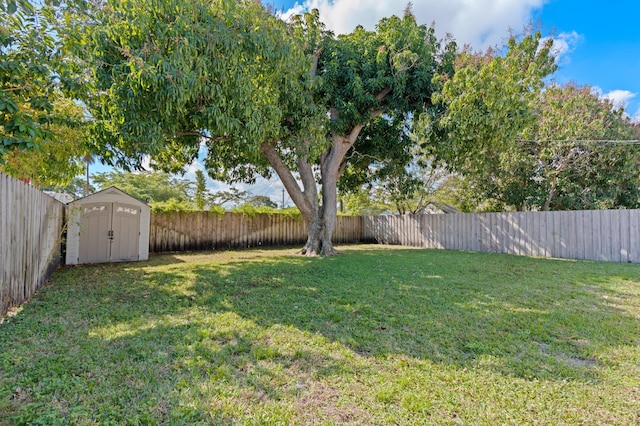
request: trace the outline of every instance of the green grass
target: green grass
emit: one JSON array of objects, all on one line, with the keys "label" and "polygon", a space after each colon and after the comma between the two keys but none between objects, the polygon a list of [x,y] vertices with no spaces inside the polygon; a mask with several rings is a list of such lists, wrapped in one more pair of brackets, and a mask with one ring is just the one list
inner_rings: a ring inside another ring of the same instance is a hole
[{"label": "green grass", "polygon": [[148,262],[63,268],[54,274],[51,284],[14,316],[0,324],[0,424],[472,424],[572,424],[631,425],[640,423],[640,266],[634,265],[540,259],[504,255],[368,246],[344,247],[341,256],[323,259],[298,257],[293,249],[153,256]]}]

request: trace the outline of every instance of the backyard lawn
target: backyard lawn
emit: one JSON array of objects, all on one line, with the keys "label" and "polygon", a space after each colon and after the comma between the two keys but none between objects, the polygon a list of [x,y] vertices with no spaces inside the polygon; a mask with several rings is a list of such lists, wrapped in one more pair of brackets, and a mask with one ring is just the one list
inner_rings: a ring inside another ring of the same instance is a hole
[{"label": "backyard lawn", "polygon": [[374,246],[344,246],[340,256],[325,259],[299,257],[294,249],[160,255],[143,262],[61,268],[54,275],[50,285],[0,325],[0,425],[19,424],[364,424],[463,424],[636,425],[640,423],[640,269],[638,265],[526,258],[517,256]]}]

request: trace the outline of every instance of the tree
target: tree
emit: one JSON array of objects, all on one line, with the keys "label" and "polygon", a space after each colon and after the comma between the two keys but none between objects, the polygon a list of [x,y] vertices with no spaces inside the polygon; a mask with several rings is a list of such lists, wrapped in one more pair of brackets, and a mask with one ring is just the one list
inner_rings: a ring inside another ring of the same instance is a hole
[{"label": "tree", "polygon": [[[302,55],[286,43],[284,24],[270,15],[254,2],[225,0],[218,2],[203,0],[188,2],[168,0],[136,0],[125,3],[97,4],[82,39],[76,46],[79,55],[87,58],[92,68],[96,94],[85,99],[95,121],[93,132],[99,155],[108,163],[126,168],[140,168],[146,155],[151,155],[153,164],[177,172],[197,154],[201,141],[210,146],[210,151],[225,150],[230,144],[241,159],[226,178],[233,180],[252,179],[257,171],[268,175],[268,163],[260,161],[259,144],[265,140],[278,138],[283,114],[280,92],[290,86],[295,87],[306,64]],[[215,170],[229,153],[219,152],[218,157],[206,159],[208,170]]]},{"label": "tree", "polygon": [[242,191],[235,187],[230,188],[222,191],[218,191],[209,195],[209,199],[211,204],[216,206],[223,207],[227,204],[239,205],[244,203],[250,195],[246,191]]},{"label": "tree", "polygon": [[166,202],[172,200],[189,203],[191,198],[189,194],[192,183],[188,181],[172,177],[168,174],[163,172],[146,172],[134,173],[119,171],[110,171],[112,172],[98,173],[93,176],[94,183],[98,185],[100,189],[104,189],[110,186],[114,186],[141,201],[145,203],[158,202]]},{"label": "tree", "polygon": [[74,69],[77,62],[65,48],[62,36],[65,20],[61,18],[66,6],[64,1],[0,0],[0,170],[19,178],[29,178],[37,187],[66,186],[83,169],[80,160],[87,148],[85,135],[86,114],[82,107],[73,101],[67,92],[67,82],[76,75]]},{"label": "tree", "polygon": [[[136,0],[123,5],[114,3],[96,13],[98,25],[89,26],[86,55],[96,67],[95,80],[100,96],[88,101],[97,123],[96,130],[102,157],[107,161],[129,167],[139,166],[144,155],[150,154],[154,163],[169,169],[178,167],[194,158],[201,142],[207,145],[206,169],[210,176],[230,182],[251,181],[257,173],[267,176],[275,170],[304,219],[309,238],[302,252],[310,255],[335,253],[331,240],[336,215],[337,183],[348,162],[348,152],[360,151],[362,130],[383,122],[376,117],[406,123],[411,115],[430,105],[434,73],[450,71],[451,66],[443,66],[451,56],[452,49],[442,52],[431,28],[417,25],[412,15],[382,19],[374,32],[358,27],[352,34],[336,37],[322,29],[317,11],[295,18],[288,25],[270,15],[255,2],[225,0],[213,3],[202,0],[187,3],[169,0]],[[319,194],[317,177],[323,189]]]},{"label": "tree", "polygon": [[[84,114],[83,109],[72,101],[67,99],[60,99],[53,102],[53,108],[52,113],[60,117],[66,117],[66,124],[61,122],[51,123],[46,127],[57,136],[53,139],[42,140],[37,148],[31,149],[20,149],[16,147],[6,150],[5,154],[0,156],[0,171],[18,178],[29,178],[32,184],[40,188],[57,185],[65,186],[71,182],[73,178],[83,171],[82,153],[86,145],[86,135],[84,126],[69,123],[82,123]],[[35,118],[42,113],[34,113]]]},{"label": "tree", "polygon": [[547,44],[540,46],[540,34],[525,37],[519,44],[512,38],[506,56],[461,54],[458,64],[458,70],[452,79],[446,82],[438,98],[442,103],[441,115],[426,117],[421,130],[432,144],[426,147],[459,176],[456,180],[458,202],[462,210],[512,210],[587,209],[607,207],[635,207],[638,203],[638,161],[640,157],[632,146],[615,144],[593,144],[593,140],[621,140],[633,138],[633,124],[608,101],[599,98],[587,87],[544,85],[544,78],[555,69]]},{"label": "tree", "polygon": [[55,43],[52,36],[52,23],[42,11],[27,1],[2,1],[0,3],[0,67],[0,156],[5,154],[11,149],[34,149],[39,146],[48,134],[44,124],[50,121],[53,108],[52,101],[60,96],[52,77],[52,71],[47,64],[55,48]]},{"label": "tree", "polygon": [[62,2],[30,2],[26,0],[0,0],[0,162],[8,160],[6,155],[17,150],[28,152],[39,151],[55,156],[58,142],[64,143],[66,135],[64,129],[70,125],[83,122],[82,118],[58,108],[62,104],[69,105],[69,99],[65,100],[61,75],[69,75],[68,68],[73,61],[67,56],[61,39],[58,35],[60,31],[59,16]]},{"label": "tree", "polygon": [[342,207],[341,212],[346,215],[359,216],[369,216],[378,215],[384,212],[389,212],[392,210],[392,206],[386,205],[377,194],[377,188],[367,186],[363,186],[357,190],[342,195],[340,200]]},{"label": "tree", "polygon": [[[397,129],[395,135],[386,141],[399,140],[399,133],[412,113],[431,105],[432,80],[434,73],[446,71],[446,53],[451,53],[451,45],[443,55],[432,28],[417,25],[413,16],[409,14],[403,18],[393,17],[381,20],[374,31],[367,31],[361,27],[356,28],[352,34],[336,37],[322,31],[316,12],[294,18],[294,28],[307,40],[303,45],[312,60],[310,75],[315,84],[314,97],[320,101],[329,117],[327,126],[328,144],[318,155],[319,165],[314,159],[314,147],[309,140],[298,138],[294,140],[295,168],[300,177],[302,189],[293,177],[291,163],[286,161],[291,149],[282,140],[263,143],[261,149],[281,179],[291,198],[300,210],[307,226],[308,238],[302,253],[330,255],[334,253],[331,237],[335,224],[337,204],[337,182],[351,159],[368,157],[370,148],[376,150],[383,139],[375,136],[391,128]],[[319,198],[314,173],[319,170],[322,191]],[[364,129],[369,130],[375,137],[369,137]]]},{"label": "tree", "polygon": [[598,143],[593,141],[621,141],[638,138],[637,129],[620,109],[615,109],[610,101],[598,97],[588,86],[580,87],[571,84],[562,86],[552,84],[546,88],[535,108],[540,118],[533,127],[525,129],[518,145],[525,155],[532,160],[533,167],[529,174],[531,181],[535,182],[536,196],[533,203],[534,207],[541,210],[563,210],[605,208],[637,208],[640,202],[640,169],[640,154],[636,147],[619,143]]},{"label": "tree", "polygon": [[196,170],[196,176],[195,189],[194,200],[197,210],[202,211],[204,210],[206,204],[208,192],[206,188],[206,181],[204,173],[200,170]]},{"label": "tree", "polygon": [[[338,179],[347,165],[349,151],[363,153],[362,146],[369,142],[378,142],[378,138],[360,138],[363,128],[377,125],[387,127],[388,122],[408,123],[410,115],[431,106],[432,80],[435,74],[444,70],[439,44],[435,37],[433,28],[417,25],[414,16],[408,13],[403,18],[393,17],[381,20],[374,31],[367,31],[361,27],[356,28],[353,33],[335,38],[326,36],[320,49],[313,53],[318,59],[317,68],[312,68],[312,76],[318,75],[321,79],[318,94],[324,98],[330,121],[328,126],[330,147],[320,155],[320,171],[322,179],[322,204],[317,208],[317,199],[308,197],[302,202],[296,201],[295,188],[289,192],[298,207],[306,206],[300,210],[308,225],[309,239],[303,251],[312,253],[333,254],[331,235],[335,226]],[[305,194],[310,189],[315,186],[305,184]],[[305,176],[304,165],[297,170]],[[404,131],[401,126],[393,126],[400,131]],[[269,153],[270,144],[263,152]],[[312,171],[307,167],[306,174]],[[399,136],[390,140],[399,140]]]},{"label": "tree", "polygon": [[274,208],[274,209],[278,207],[277,203],[273,202],[269,197],[262,195],[254,195],[247,199],[246,204],[249,204],[255,207],[265,207]]},{"label": "tree", "polygon": [[[525,36],[519,41],[513,37],[509,40],[506,54],[500,56],[490,50],[485,55],[463,52],[458,56],[455,75],[443,83],[442,90],[434,97],[439,107],[422,115],[419,135],[424,138],[423,146],[428,153],[434,155],[437,163],[446,165],[451,172],[459,174],[472,181],[475,187],[487,198],[495,198],[507,205],[513,205],[519,210],[524,209],[531,194],[532,186],[522,182],[531,176],[525,171],[531,166],[531,160],[518,155],[518,148],[513,142],[521,138],[525,129],[534,127],[539,117],[534,106],[541,95],[545,78],[555,70],[554,58],[551,54],[551,41],[543,42],[540,32]],[[495,173],[504,169],[504,174]]]},{"label": "tree", "polygon": [[[346,211],[356,214],[378,214],[385,210],[401,214],[416,214],[432,200],[437,189],[449,174],[442,166],[436,166],[431,158],[423,155],[413,143],[411,151],[410,161],[405,158],[401,161],[393,161],[370,164],[365,173],[350,165],[345,172],[348,182],[345,186],[342,197],[346,202]],[[359,181],[364,182],[359,186],[353,184]]]},{"label": "tree", "polygon": [[[79,176],[77,176],[72,179],[66,184],[56,184],[44,186],[43,190],[69,194],[76,200],[85,196],[86,190],[86,183],[85,179]],[[95,192],[95,188],[92,184],[89,187],[89,193]]]},{"label": "tree", "polygon": [[446,178],[448,174],[444,167],[435,164],[432,157],[425,156],[415,144],[412,148],[412,158],[409,164],[395,173],[388,174],[379,183],[378,197],[383,197],[384,202],[393,206],[395,211],[400,214],[416,214],[430,202],[434,201],[433,197],[438,187]]}]

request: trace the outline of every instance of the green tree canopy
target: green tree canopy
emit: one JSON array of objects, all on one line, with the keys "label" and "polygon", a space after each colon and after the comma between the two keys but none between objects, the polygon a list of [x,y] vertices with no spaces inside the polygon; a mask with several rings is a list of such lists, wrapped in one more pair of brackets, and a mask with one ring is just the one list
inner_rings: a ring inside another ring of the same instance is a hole
[{"label": "green tree canopy", "polygon": [[[82,173],[85,167],[82,158],[87,146],[87,139],[86,128],[80,124],[68,124],[55,122],[47,125],[51,135],[56,135],[54,137],[43,139],[37,149],[23,149],[16,147],[6,150],[4,155],[0,155],[0,171],[18,178],[29,178],[32,184],[40,188],[54,186],[65,186],[71,183],[75,176]],[[51,113],[61,117],[66,117],[68,123],[82,123],[84,119],[84,109],[69,99],[62,98],[54,101]],[[39,117],[41,113],[34,113],[35,117]]]},{"label": "green tree canopy", "polygon": [[534,197],[528,204],[540,210],[555,210],[609,208],[637,208],[640,204],[640,151],[637,146],[627,145],[623,141],[639,138],[638,128],[624,114],[623,109],[616,109],[610,101],[598,97],[588,86],[578,87],[570,84],[562,86],[553,84],[546,87],[538,103],[534,107],[540,118],[533,126],[524,130],[518,147],[530,164],[527,174]]},{"label": "green tree canopy", "polygon": [[168,170],[177,168],[194,158],[202,141],[207,145],[206,167],[210,176],[230,182],[252,180],[257,173],[267,176],[275,170],[306,222],[309,238],[303,252],[309,254],[334,254],[331,237],[335,225],[337,182],[351,157],[346,153],[364,150],[362,130],[375,126],[374,120],[383,116],[398,123],[405,122],[414,114],[431,105],[434,74],[452,72],[453,48],[442,52],[431,28],[418,25],[411,14],[381,20],[373,32],[359,27],[353,33],[336,37],[324,30],[316,11],[296,17],[288,24],[276,19],[254,1],[216,1],[131,0],[109,3],[95,12],[95,24],[87,27],[84,51],[95,68],[95,83],[100,95],[87,101],[96,122],[97,147],[106,161],[131,167],[139,166],[144,155],[151,155],[152,161]]},{"label": "green tree canopy", "polygon": [[555,71],[554,59],[550,52],[551,42],[542,43],[541,33],[526,36],[519,42],[513,37],[509,39],[506,55],[498,56],[491,50],[483,55],[464,51],[458,56],[455,75],[447,80],[435,98],[439,108],[423,114],[420,135],[426,138],[425,146],[439,161],[447,164],[451,170],[468,174],[483,175],[496,168],[503,157],[510,157],[509,149],[513,141],[521,136],[523,129],[534,125],[538,118],[532,106],[539,96],[544,85],[544,79]]},{"label": "green tree canopy", "polygon": [[119,171],[113,171],[104,173],[98,173],[93,176],[93,181],[101,189],[114,186],[141,201],[145,203],[158,202],[165,202],[172,200],[183,202],[191,202],[190,194],[192,183],[186,180],[173,177],[164,172],[145,172],[135,173]]},{"label": "green tree canopy", "polygon": [[[71,74],[76,62],[65,49],[62,34],[65,22],[62,17],[64,1],[0,0],[0,163],[11,159],[7,156],[17,150],[28,152],[40,151],[51,157],[57,156],[58,144],[64,144],[69,135],[66,129],[83,123],[84,117],[75,113],[76,108],[69,105],[70,99],[62,92],[67,86],[63,84]],[[76,143],[77,151],[83,151],[81,144]],[[61,161],[51,158],[60,166]],[[49,176],[53,176],[56,172],[50,171]],[[75,176],[70,173],[67,180]],[[67,107],[73,111],[68,114]]]},{"label": "green tree canopy", "polygon": [[[459,56],[455,75],[444,83],[442,90],[436,98],[440,107],[438,114],[422,116],[420,134],[426,137],[425,149],[458,176],[447,184],[449,195],[455,194],[462,209],[505,210],[591,209],[595,208],[634,207],[638,205],[638,153],[634,146],[611,144],[597,144],[594,140],[623,140],[633,138],[634,127],[621,110],[615,110],[610,102],[599,98],[587,87],[568,85],[545,84],[545,79],[556,69],[548,41],[543,43],[539,33],[526,36],[519,42],[512,38],[504,57],[491,52],[481,55],[464,52]],[[452,182],[458,187],[453,191]]]},{"label": "green tree canopy", "polygon": [[[150,155],[154,164],[176,171],[196,156],[201,142],[205,141],[219,157],[208,159],[208,168],[215,169],[229,157],[235,164],[226,179],[251,179],[255,172],[267,173],[268,164],[260,160],[259,145],[262,140],[278,139],[283,112],[280,93],[290,85],[296,85],[304,62],[301,52],[296,53],[283,39],[286,35],[284,23],[272,17],[253,1],[218,1],[198,0],[187,2],[167,0],[133,0],[124,2],[108,2],[92,12],[95,23],[87,26],[84,43],[77,46],[94,67],[94,79],[97,95],[87,99],[96,127],[95,132],[98,152],[109,163],[126,167],[140,167],[145,155]],[[233,153],[228,152],[228,145],[234,146]]]}]

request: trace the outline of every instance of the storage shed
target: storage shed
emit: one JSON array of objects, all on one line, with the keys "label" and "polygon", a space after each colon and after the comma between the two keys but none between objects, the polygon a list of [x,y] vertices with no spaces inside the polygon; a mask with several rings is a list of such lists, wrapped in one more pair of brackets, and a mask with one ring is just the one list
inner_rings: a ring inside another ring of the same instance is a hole
[{"label": "storage shed", "polygon": [[77,264],[147,260],[149,253],[150,207],[115,187],[110,187],[68,204],[66,264],[70,265]]}]

